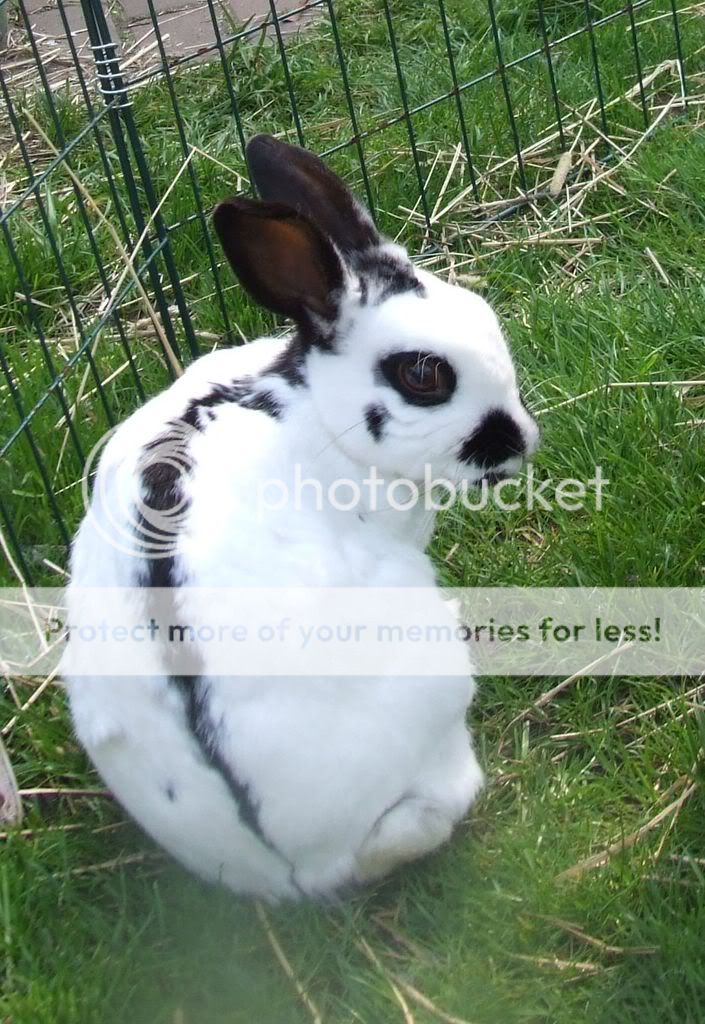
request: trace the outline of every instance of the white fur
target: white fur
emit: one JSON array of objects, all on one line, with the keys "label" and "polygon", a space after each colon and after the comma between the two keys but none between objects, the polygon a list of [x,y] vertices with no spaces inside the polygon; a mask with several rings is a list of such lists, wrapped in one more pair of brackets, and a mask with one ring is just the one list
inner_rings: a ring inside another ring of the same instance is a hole
[{"label": "white fur", "polygon": [[[442,477],[478,479],[482,470],[458,462],[457,449],[491,408],[505,409],[521,425],[531,449],[537,430],[520,402],[512,362],[493,312],[480,297],[419,272],[426,294],[404,293],[362,307],[354,279],[341,303],[335,353],[310,350],[305,363],[306,388],[265,372],[288,341],[266,339],[199,358],[175,384],[141,408],[114,433],[101,458],[92,505],[74,541],[69,608],[79,609],[79,588],[135,585],[144,566],[129,550],[144,447],[214,386],[257,375],[286,409],[280,419],[229,401],[212,407],[212,419],[190,439],[192,471],[181,480],[191,502],[176,553],[176,568],[183,581],[195,587],[288,586],[434,586],[434,570],[425,552],[433,517],[421,509],[370,512],[283,508],[262,518],[256,502],[258,483],[269,478],[292,482],[293,466],[324,484],[343,477],[362,481],[374,465],[387,479],[400,475],[421,481],[426,462]],[[347,883],[374,879],[445,842],[483,784],[464,719],[474,688],[470,674],[435,678],[399,678],[382,670],[377,678],[212,678],[209,699],[221,751],[260,808],[260,826],[277,851],[264,844],[239,818],[237,806],[220,773],[206,764],[187,723],[181,698],[155,655],[147,655],[142,679],[90,678],[90,665],[71,663],[68,685],[76,732],[108,785],[136,820],[190,870],[239,891],[273,899],[328,894]],[[374,366],[387,352],[417,349],[444,355],[456,369],[459,385],[450,403],[430,408],[413,407],[373,376]],[[375,442],[364,422],[364,407],[381,400],[390,415],[382,438]],[[179,608],[189,622],[199,617],[186,588],[178,593]],[[455,658],[464,665],[467,653],[459,642]]]}]

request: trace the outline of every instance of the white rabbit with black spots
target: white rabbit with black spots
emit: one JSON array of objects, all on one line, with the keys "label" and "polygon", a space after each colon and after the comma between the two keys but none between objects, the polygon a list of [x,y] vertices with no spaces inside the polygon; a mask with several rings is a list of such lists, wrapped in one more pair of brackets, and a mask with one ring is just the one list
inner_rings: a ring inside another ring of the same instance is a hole
[{"label": "white rabbit with black spots", "polygon": [[[101,455],[90,508],[73,544],[68,604],[78,610],[85,587],[170,588],[181,616],[198,618],[190,588],[295,587],[435,587],[434,569],[425,551],[433,523],[422,502],[402,510],[321,506],[309,496],[261,510],[262,481],[293,482],[294,469],[326,487],[341,479],[361,484],[373,469],[386,483],[400,478],[421,483],[429,466],[433,477],[472,483],[513,474],[536,446],[538,430],[519,396],[514,367],[496,316],[482,297],[415,268],[402,248],[385,240],[343,183],[315,155],[260,135],[248,144],[248,163],[261,199],[233,198],[216,207],[213,225],[241,285],[265,308],[293,319],[296,331],[283,339],[264,339],[204,356],[118,428]],[[146,655],[141,677],[91,677],[89,665],[67,655],[66,676],[76,733],[114,795],[152,836],[193,872],[242,892],[270,899],[326,896],[371,880],[442,845],[465,814],[483,783],[465,718],[474,690],[466,648],[459,639],[453,657],[468,673],[406,678],[383,671],[373,678],[223,677],[208,672],[208,652],[201,652],[198,671],[175,676],[157,652]]]}]

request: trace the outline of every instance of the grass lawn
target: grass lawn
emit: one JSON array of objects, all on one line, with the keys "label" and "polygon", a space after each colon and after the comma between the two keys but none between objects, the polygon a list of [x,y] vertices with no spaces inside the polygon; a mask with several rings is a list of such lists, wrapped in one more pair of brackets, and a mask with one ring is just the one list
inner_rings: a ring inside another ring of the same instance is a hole
[{"label": "grass lawn", "polygon": [[[583,678],[537,711],[531,704],[557,680],[484,678],[471,716],[489,783],[484,796],[446,850],[340,907],[286,907],[266,911],[198,883],[161,855],[107,798],[71,735],[62,690],[51,685],[24,711],[38,680],[15,680],[0,697],[0,720],[26,800],[25,830],[0,836],[0,1020],[5,1024],[276,1024],[464,1021],[470,1024],[656,1024],[705,1019],[705,857],[702,692],[697,679]],[[656,0],[635,13],[649,122],[658,126],[646,136],[632,36],[624,16],[596,30],[605,112],[602,120],[588,35],[575,36],[553,51],[566,145],[574,150],[568,188],[505,214],[519,186],[501,81],[489,78],[462,95],[479,188],[473,195],[454,101],[431,105],[413,119],[435,232],[424,248],[425,265],[482,289],[502,316],[544,437],[536,475],[588,479],[598,463],[610,481],[601,511],[446,512],[433,544],[441,578],[452,585],[701,586],[705,567],[703,417],[705,386],[655,383],[705,380],[705,137],[701,115],[705,84],[705,14],[693,6],[680,19],[691,105],[680,104],[669,4]],[[43,490],[41,463],[69,532],[79,520],[81,460],[110,424],[140,404],[137,375],[147,395],[168,383],[155,331],[132,291],[120,306],[129,355],[111,321],[90,346],[95,372],[77,348],[101,314],[103,294],[70,179],[58,168],[40,191],[73,292],[71,305],[36,203],[26,203],[9,221],[25,273],[19,278],[8,247],[0,242],[0,347],[15,389],[1,382],[0,439],[10,438],[58,370],[66,375],[0,463],[0,500],[24,546],[21,568],[37,582],[56,584],[65,558],[62,533]],[[174,87],[205,208],[234,188],[243,169],[219,63],[175,75]],[[362,129],[398,113],[400,101],[381,3],[347,0],[336,7]],[[307,144],[320,151],[345,140],[350,128],[329,25],[323,21],[288,49]],[[380,224],[420,253],[425,239],[407,129],[403,121],[366,139],[365,151]],[[539,144],[524,160],[527,188],[545,191],[562,153],[544,60],[533,59],[507,72],[521,146]],[[449,88],[445,41],[433,0],[391,4],[411,104],[422,103]],[[245,131],[293,131],[281,66],[269,45],[239,44],[229,50]],[[198,218],[172,231],[173,251],[199,343],[206,352],[226,328]],[[134,115],[159,197],[184,164],[169,93],[159,81],[134,92]],[[73,90],[57,92],[57,122],[38,93],[13,95],[35,171],[47,167],[61,134],[73,139],[86,122]],[[497,65],[486,8],[479,0],[448,0],[450,36],[463,82]],[[506,62],[542,45],[534,5],[517,0],[498,7],[499,30]],[[98,207],[117,225],[116,211],[93,135],[72,153],[73,170]],[[28,183],[21,151],[11,148],[7,114],[0,109],[0,185],[12,202]],[[220,269],[232,338],[269,326]],[[585,22],[583,3],[544,2],[552,37],[568,35]],[[196,212],[188,167],[164,202],[164,219],[174,225]],[[116,282],[124,265],[108,228],[90,213],[109,282]],[[361,186],[355,151],[342,150],[331,163]],[[610,848],[603,864],[584,867],[586,858]],[[175,335],[185,356],[188,340],[174,315]],[[36,301],[33,321],[22,296],[30,287]],[[618,9],[608,0],[592,11],[597,18]]]}]

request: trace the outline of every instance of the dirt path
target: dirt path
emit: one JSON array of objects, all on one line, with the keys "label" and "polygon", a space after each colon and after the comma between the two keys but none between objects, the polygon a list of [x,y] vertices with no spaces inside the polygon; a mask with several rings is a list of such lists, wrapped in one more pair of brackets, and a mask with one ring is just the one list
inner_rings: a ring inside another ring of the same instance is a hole
[{"label": "dirt path", "polygon": [[[168,59],[191,55],[201,60],[218,58],[217,50],[206,50],[217,41],[211,15],[206,0],[154,0],[158,23]],[[120,41],[124,66],[135,72],[159,65],[160,61],[148,0],[103,0],[113,38]],[[35,40],[52,86],[58,87],[72,77],[70,52],[56,0],[24,0]],[[267,33],[273,34],[269,0],[214,0],[217,23],[223,38],[232,35],[242,27],[254,27],[268,22]],[[8,82],[22,83],[36,77],[36,68],[31,66],[31,46],[12,0],[10,0],[10,28],[7,50],[0,54],[4,73]],[[83,68],[92,73],[92,56],[79,0],[64,0],[64,9]],[[295,34],[315,17],[316,9],[288,15],[304,5],[307,0],[274,0],[283,36]]]}]

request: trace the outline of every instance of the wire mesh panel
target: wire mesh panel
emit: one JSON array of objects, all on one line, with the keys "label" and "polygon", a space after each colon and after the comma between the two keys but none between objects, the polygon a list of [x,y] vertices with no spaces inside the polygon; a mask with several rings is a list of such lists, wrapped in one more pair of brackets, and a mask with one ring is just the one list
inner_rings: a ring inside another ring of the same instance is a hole
[{"label": "wire mesh panel", "polygon": [[83,508],[82,483],[93,464],[92,452],[121,418],[165,384],[199,353],[271,330],[262,313],[248,303],[228,273],[210,227],[210,210],[217,199],[249,188],[243,152],[246,139],[256,132],[272,132],[317,150],[354,185],[385,232],[410,245],[428,267],[465,266],[502,224],[519,216],[580,218],[585,181],[607,174],[652,135],[666,117],[685,116],[695,99],[690,76],[701,71],[702,21],[694,7],[679,11],[674,0],[512,0],[236,0],[56,1],[0,0],[0,366],[2,399],[0,518],[13,568],[31,583],[63,569],[70,537]]}]

